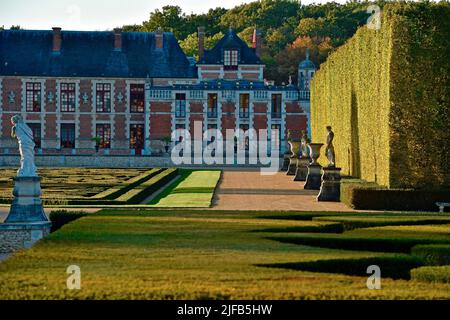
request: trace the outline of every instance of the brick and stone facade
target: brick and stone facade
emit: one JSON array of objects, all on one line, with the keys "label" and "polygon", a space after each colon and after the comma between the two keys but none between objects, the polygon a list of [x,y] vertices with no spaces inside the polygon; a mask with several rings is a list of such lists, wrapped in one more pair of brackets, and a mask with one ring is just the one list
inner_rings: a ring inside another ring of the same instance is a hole
[{"label": "brick and stone facade", "polygon": [[[193,137],[194,122],[201,121],[203,130],[215,127],[224,134],[226,129],[263,129],[279,131],[283,153],[288,130],[295,135],[308,128],[309,116],[309,89],[291,84],[284,86],[269,85],[263,78],[264,66],[257,55],[258,44],[249,49],[231,29],[213,50],[202,50],[200,60],[196,62],[184,55],[171,33],[144,33],[98,32],[88,33],[66,32],[56,28],[52,31],[34,31],[8,30],[0,31],[0,47],[9,49],[0,49],[0,154],[18,154],[17,142],[10,138],[11,128],[10,118],[16,114],[21,114],[34,133],[37,146],[36,153],[44,155],[88,155],[96,153],[96,137],[100,138],[98,155],[127,155],[132,156],[161,154],[164,150],[164,138],[170,137],[173,130],[183,128],[189,130]],[[199,46],[203,46],[203,37],[200,31]],[[314,74],[307,71],[306,76]]]}]

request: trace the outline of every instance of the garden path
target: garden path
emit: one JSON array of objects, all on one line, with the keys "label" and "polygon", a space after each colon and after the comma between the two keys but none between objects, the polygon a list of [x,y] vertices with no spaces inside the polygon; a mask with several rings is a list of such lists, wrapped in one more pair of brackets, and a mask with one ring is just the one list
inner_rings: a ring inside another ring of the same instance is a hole
[{"label": "garden path", "polygon": [[259,170],[246,169],[245,171],[237,170],[224,170],[213,199],[213,209],[222,210],[264,210],[285,211],[289,210],[304,211],[344,211],[348,212],[354,210],[339,202],[318,202],[316,199],[319,191],[311,190],[303,190],[304,182],[297,182],[293,181],[294,176],[287,176],[285,172],[279,172],[274,175],[263,176]]}]

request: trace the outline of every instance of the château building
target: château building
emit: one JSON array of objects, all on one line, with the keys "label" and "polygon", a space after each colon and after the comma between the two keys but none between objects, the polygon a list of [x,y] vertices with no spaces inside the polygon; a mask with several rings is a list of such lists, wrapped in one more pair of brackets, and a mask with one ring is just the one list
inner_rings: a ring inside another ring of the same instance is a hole
[{"label": "ch\u00e2teau building", "polygon": [[299,83],[277,86],[263,78],[264,66],[260,59],[261,45],[261,34],[255,30],[251,49],[230,29],[212,50],[204,50],[205,29],[200,27],[198,34],[199,60],[185,56],[172,33],[158,31],[153,33],[141,32],[122,33],[119,28],[111,32],[94,32],[62,31],[58,27],[50,31],[12,30],[0,30],[0,154],[13,154],[18,152],[17,142],[10,138],[11,127],[10,118],[16,114],[21,114],[33,132],[38,154],[51,155],[84,155],[96,153],[96,143],[101,155],[157,155],[164,151],[164,143],[174,130],[182,128],[192,131],[194,122],[201,121],[204,129],[218,129],[225,135],[225,129],[266,129],[279,131],[283,153],[288,130],[298,134],[300,130],[307,129],[309,118],[309,83],[315,71],[314,65],[308,58],[299,65]]}]

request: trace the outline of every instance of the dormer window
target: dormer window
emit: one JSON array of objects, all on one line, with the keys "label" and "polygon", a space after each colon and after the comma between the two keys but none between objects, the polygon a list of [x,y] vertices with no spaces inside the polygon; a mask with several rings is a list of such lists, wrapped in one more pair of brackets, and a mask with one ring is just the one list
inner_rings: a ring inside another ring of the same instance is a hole
[{"label": "dormer window", "polygon": [[238,68],[238,50],[234,49],[232,50],[225,50],[224,53],[224,69],[227,70],[237,70]]}]

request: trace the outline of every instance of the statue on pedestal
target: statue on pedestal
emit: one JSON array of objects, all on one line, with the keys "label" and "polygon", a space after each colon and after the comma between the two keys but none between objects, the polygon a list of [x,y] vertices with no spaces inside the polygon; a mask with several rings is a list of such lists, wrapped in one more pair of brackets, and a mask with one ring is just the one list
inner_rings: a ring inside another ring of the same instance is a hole
[{"label": "statue on pedestal", "polygon": [[327,126],[326,128],[328,132],[326,144],[325,154],[328,159],[329,162],[328,167],[335,167],[335,153],[333,144],[334,134],[334,133],[331,126]]},{"label": "statue on pedestal", "polygon": [[19,145],[19,149],[21,157],[20,162],[20,167],[17,172],[17,176],[22,177],[37,177],[37,172],[34,160],[34,152],[35,144],[33,138],[33,133],[31,129],[26,125],[21,115],[16,115],[11,118],[11,122],[13,126],[11,130],[11,135],[13,138],[17,138]]},{"label": "statue on pedestal", "polygon": [[310,163],[309,151],[308,144],[309,142],[305,130],[301,130],[301,137],[300,141],[301,145],[300,150],[301,155],[300,156],[297,163],[297,168],[295,176],[294,181],[305,181],[307,176],[308,170],[308,166]]},{"label": "statue on pedestal", "polygon": [[323,172],[321,180],[320,192],[317,198],[318,201],[340,201],[340,185],[341,177],[340,173],[341,169],[336,167],[334,146],[333,145],[334,134],[331,126],[327,126],[326,128],[328,132],[326,144],[326,154],[329,163],[327,167],[323,167]]},{"label": "statue on pedestal", "polygon": [[8,216],[3,223],[0,223],[0,231],[3,241],[0,247],[0,253],[8,253],[13,252],[18,249],[28,248],[36,242],[49,234],[51,228],[51,224],[43,209],[41,197],[41,188],[40,183],[41,179],[37,174],[34,158],[34,150],[35,144],[33,140],[33,132],[24,122],[20,115],[16,115],[11,118],[12,127],[11,134],[12,138],[17,138],[21,157],[20,162],[20,167],[17,172],[17,176],[13,178],[14,183],[13,194],[13,198]]}]

